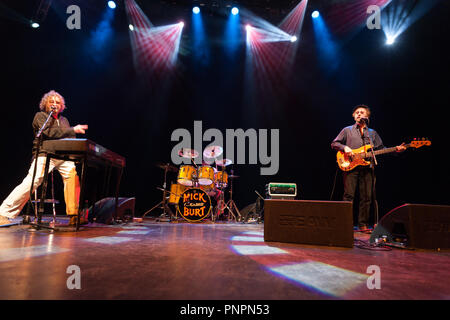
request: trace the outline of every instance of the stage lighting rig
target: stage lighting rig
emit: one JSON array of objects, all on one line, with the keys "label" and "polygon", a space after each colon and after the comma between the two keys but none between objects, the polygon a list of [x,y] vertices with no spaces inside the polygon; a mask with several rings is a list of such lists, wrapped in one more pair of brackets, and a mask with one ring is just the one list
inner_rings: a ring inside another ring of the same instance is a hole
[{"label": "stage lighting rig", "polygon": [[108,4],[109,8],[114,9],[116,8],[116,4],[115,1],[108,1]]}]

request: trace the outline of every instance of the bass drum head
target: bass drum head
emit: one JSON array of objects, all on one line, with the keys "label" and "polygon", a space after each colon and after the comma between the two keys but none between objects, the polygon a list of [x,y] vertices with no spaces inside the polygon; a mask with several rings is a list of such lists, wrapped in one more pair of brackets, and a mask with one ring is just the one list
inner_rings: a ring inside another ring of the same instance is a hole
[{"label": "bass drum head", "polygon": [[198,222],[209,216],[212,207],[210,198],[206,192],[198,188],[191,188],[184,191],[181,196],[178,202],[177,211],[183,218],[189,222]]}]

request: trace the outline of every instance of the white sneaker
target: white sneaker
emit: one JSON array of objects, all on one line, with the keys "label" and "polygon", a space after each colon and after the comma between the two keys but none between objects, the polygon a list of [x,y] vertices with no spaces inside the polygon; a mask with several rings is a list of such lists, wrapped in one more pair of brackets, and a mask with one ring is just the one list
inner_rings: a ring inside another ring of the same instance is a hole
[{"label": "white sneaker", "polygon": [[7,217],[0,215],[0,226],[10,224],[12,223]]}]

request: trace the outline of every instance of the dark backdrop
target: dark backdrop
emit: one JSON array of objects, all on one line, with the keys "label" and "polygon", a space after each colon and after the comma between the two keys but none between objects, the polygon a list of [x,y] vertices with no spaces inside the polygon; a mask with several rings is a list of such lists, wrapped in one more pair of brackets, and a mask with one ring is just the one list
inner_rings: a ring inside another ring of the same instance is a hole
[{"label": "dark backdrop", "polygon": [[[170,24],[183,19],[185,23],[176,73],[164,79],[165,83],[150,81],[136,72],[133,62],[125,11],[122,4],[117,8],[113,22],[113,36],[100,51],[94,51],[89,40],[105,9],[102,0],[97,4],[74,1],[82,8],[82,30],[68,30],[65,25],[67,16],[63,2],[50,9],[42,27],[36,30],[7,16],[1,18],[2,50],[2,145],[0,195],[2,201],[24,177],[29,167],[32,136],[31,123],[42,95],[53,88],[66,98],[67,109],[64,114],[72,124],[90,124],[86,137],[109,149],[126,157],[127,163],[119,195],[137,197],[137,216],[160,201],[163,171],[154,164],[158,162],[170,162],[170,153],[176,142],[169,141],[172,131],[178,127],[193,131],[194,120],[203,120],[203,130],[210,128],[226,129],[253,128],[280,129],[280,169],[276,176],[260,176],[258,165],[235,165],[231,167],[240,178],[234,181],[236,203],[240,209],[256,199],[255,190],[264,194],[264,185],[269,182],[296,182],[299,188],[299,199],[328,200],[335,185],[333,201],[342,197],[341,173],[336,171],[335,152],[330,149],[330,143],[343,127],[353,123],[351,112],[354,105],[364,103],[372,108],[371,126],[379,132],[386,146],[393,146],[417,137],[426,137],[432,140],[432,146],[414,150],[410,149],[399,156],[380,156],[377,172],[377,193],[381,215],[403,203],[449,204],[449,172],[445,142],[446,136],[449,83],[448,76],[449,64],[446,42],[450,35],[447,20],[450,13],[448,4],[440,3],[404,32],[393,46],[386,47],[382,32],[362,28],[340,40],[338,69],[331,71],[319,66],[309,7],[306,14],[296,59],[289,81],[280,84],[276,95],[266,96],[262,94],[252,101],[245,85],[245,45],[243,41],[233,57],[225,55],[222,37],[227,17],[219,15],[203,15],[209,41],[210,60],[202,64],[195,60],[191,50],[190,8],[158,2],[138,2],[154,25]],[[5,5],[24,16],[33,16],[39,1],[4,1]],[[281,16],[273,15],[265,18],[275,24],[281,20]]]}]

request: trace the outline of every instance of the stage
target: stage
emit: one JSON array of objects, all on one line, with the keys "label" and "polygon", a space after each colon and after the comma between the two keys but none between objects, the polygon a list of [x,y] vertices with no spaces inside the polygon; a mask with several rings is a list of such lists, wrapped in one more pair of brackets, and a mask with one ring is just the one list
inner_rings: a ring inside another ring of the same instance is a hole
[{"label": "stage", "polygon": [[[51,232],[44,229],[33,232],[28,224],[0,228],[0,300],[96,300],[101,299],[118,300],[244,300],[404,300],[446,300],[450,298],[450,281],[448,275],[450,252],[446,251],[389,248],[374,250],[362,249],[359,245],[368,241],[369,234],[354,232],[355,246],[349,248],[268,242],[264,242],[264,223],[245,223],[224,221],[192,223],[180,221],[158,222],[152,216],[139,223],[135,222],[117,225],[108,225],[91,223],[82,227],[78,232],[68,231]],[[66,219],[62,215],[58,220]]]},{"label": "stage", "polygon": [[[0,5],[0,29],[4,32],[3,75],[7,81],[3,94],[2,150],[0,183],[0,299],[12,304],[5,311],[30,312],[31,316],[61,316],[88,310],[80,300],[99,311],[139,311],[138,316],[158,317],[158,311],[164,311],[164,319],[182,319],[183,315],[195,315],[187,306],[230,305],[271,306],[266,318],[277,319],[278,311],[287,308],[298,319],[330,312],[333,317],[341,313],[335,305],[344,305],[344,316],[407,319],[406,311],[422,308],[431,317],[439,308],[424,308],[417,300],[437,301],[446,313],[450,301],[450,167],[448,161],[446,107],[448,104],[450,62],[444,39],[449,39],[450,0],[35,1],[3,0]],[[43,214],[44,223],[52,219],[50,205],[59,222],[74,226],[53,231],[46,227],[37,230],[23,223],[23,216]],[[129,309],[120,301],[142,301],[145,303]],[[76,214],[91,221],[77,229]],[[63,313],[55,310],[50,300],[64,305]],[[361,311],[352,308],[363,301],[369,301]],[[371,235],[360,231],[378,224]],[[160,219],[162,210],[173,219]],[[298,236],[307,242],[288,242]],[[408,300],[408,306],[397,304],[398,300]],[[408,235],[408,245],[398,245]],[[384,302],[396,300],[386,309]],[[246,311],[236,316],[256,314]],[[274,200],[286,201],[276,206]]]}]

